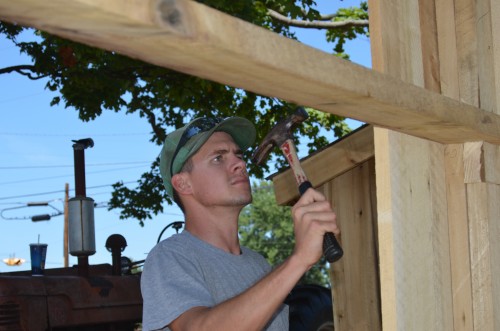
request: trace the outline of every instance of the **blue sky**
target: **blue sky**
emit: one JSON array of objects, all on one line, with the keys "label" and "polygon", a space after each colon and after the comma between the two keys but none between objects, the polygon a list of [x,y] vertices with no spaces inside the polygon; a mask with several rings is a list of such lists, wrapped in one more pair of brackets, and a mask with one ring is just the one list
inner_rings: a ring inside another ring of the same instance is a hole
[{"label": "blue sky", "polygon": [[[67,182],[70,188],[69,198],[74,197],[73,140],[91,137],[96,145],[85,151],[87,195],[103,206],[109,199],[112,191],[111,184],[122,181],[132,188],[141,174],[149,170],[150,164],[158,154],[161,148],[149,142],[151,130],[147,122],[137,116],[105,112],[95,120],[90,122],[79,121],[76,110],[59,106],[50,107],[50,101],[56,94],[45,89],[45,80],[33,81],[17,74],[2,74],[0,78],[0,210],[3,216],[0,220],[0,260],[12,256],[27,259],[23,266],[9,267],[0,262],[0,272],[23,270],[29,269],[29,244],[38,241],[48,244],[46,268],[63,267],[63,215],[55,216],[49,221],[33,223],[29,218],[34,215],[63,212],[64,187]],[[108,236],[115,233],[122,234],[129,243],[123,254],[135,260],[142,260],[155,244],[162,229],[171,222],[182,220],[182,215],[178,207],[165,205],[165,212],[145,222],[144,228],[135,219],[119,220],[119,211],[95,208],[96,254],[89,257],[89,264],[111,263],[111,254],[105,250],[104,244]],[[29,59],[19,53],[16,47],[0,35],[0,68],[29,63]],[[348,44],[347,49],[353,62],[370,67],[369,40],[364,37]],[[316,30],[298,30],[299,39],[304,43],[328,52],[333,47],[324,42],[324,32]],[[358,0],[330,1],[317,1],[323,13],[332,13],[339,4],[346,7],[359,4]],[[28,202],[49,202],[52,207],[25,207]],[[70,265],[76,264],[77,258],[70,256]],[[174,231],[167,231],[162,238],[169,236]]]}]

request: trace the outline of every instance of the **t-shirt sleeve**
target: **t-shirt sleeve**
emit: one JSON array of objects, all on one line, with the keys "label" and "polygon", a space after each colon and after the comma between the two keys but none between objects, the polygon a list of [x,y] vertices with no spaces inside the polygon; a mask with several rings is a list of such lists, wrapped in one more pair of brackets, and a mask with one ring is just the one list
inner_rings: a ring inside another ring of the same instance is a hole
[{"label": "t-shirt sleeve", "polygon": [[155,330],[164,328],[183,313],[194,307],[204,306],[209,307],[214,305],[212,297],[205,285],[202,272],[197,265],[196,261],[187,257],[179,251],[173,251],[164,247],[156,247],[149,254],[144,266],[143,272],[141,278],[141,288],[143,299],[143,330]]}]

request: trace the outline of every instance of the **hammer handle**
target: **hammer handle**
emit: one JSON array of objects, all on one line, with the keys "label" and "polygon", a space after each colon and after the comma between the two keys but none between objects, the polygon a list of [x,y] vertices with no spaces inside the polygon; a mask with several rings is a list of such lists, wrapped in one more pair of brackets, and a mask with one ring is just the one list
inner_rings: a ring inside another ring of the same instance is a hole
[{"label": "hammer handle", "polygon": [[[288,138],[280,147],[292,170],[294,174],[296,181],[298,185],[300,195],[303,195],[312,185],[308,180],[300,164],[294,144],[292,140]],[[323,253],[325,257],[328,262],[332,263],[340,259],[343,255],[343,251],[340,245],[336,239],[333,233],[329,232],[325,234],[323,242]]]},{"label": "hammer handle", "polygon": [[[340,259],[343,255],[343,250],[333,233],[328,232],[324,234],[323,245],[323,254],[328,262],[333,263]],[[299,189],[300,195],[303,195],[308,189],[312,187],[312,185],[309,181],[305,181],[299,185]]]}]

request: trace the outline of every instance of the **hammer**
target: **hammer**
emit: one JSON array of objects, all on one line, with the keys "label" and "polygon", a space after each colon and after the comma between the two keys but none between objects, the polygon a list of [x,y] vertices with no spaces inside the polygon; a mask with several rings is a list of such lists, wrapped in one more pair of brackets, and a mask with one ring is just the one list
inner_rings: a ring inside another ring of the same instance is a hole
[{"label": "hammer", "polygon": [[[298,107],[295,112],[279,123],[269,132],[255,151],[252,157],[253,162],[257,164],[262,164],[267,157],[274,146],[279,146],[290,166],[294,174],[298,187],[301,196],[312,186],[308,180],[301,166],[298,158],[291,131],[294,126],[302,122],[308,118],[308,114],[303,107]],[[331,263],[335,262],[343,256],[343,251],[336,239],[333,233],[329,232],[325,234],[323,244],[323,253],[327,261]]]}]

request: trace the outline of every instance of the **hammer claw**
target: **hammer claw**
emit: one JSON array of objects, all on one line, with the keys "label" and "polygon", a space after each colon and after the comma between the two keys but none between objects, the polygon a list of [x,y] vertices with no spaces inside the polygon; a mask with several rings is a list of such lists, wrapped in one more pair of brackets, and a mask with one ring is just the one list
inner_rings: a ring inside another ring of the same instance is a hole
[{"label": "hammer claw", "polygon": [[252,156],[252,161],[258,165],[264,164],[264,160],[268,157],[267,156],[273,147],[273,143],[269,143],[265,145],[260,145],[254,152]]},{"label": "hammer claw", "polygon": [[289,140],[293,140],[293,136],[291,131],[294,126],[302,122],[308,118],[308,115],[306,111],[303,107],[298,107],[295,112],[291,114],[283,120],[278,123],[264,138],[259,146],[253,153],[252,160],[258,165],[263,163],[264,159],[266,159],[271,150],[275,146],[280,147],[285,141]]}]

